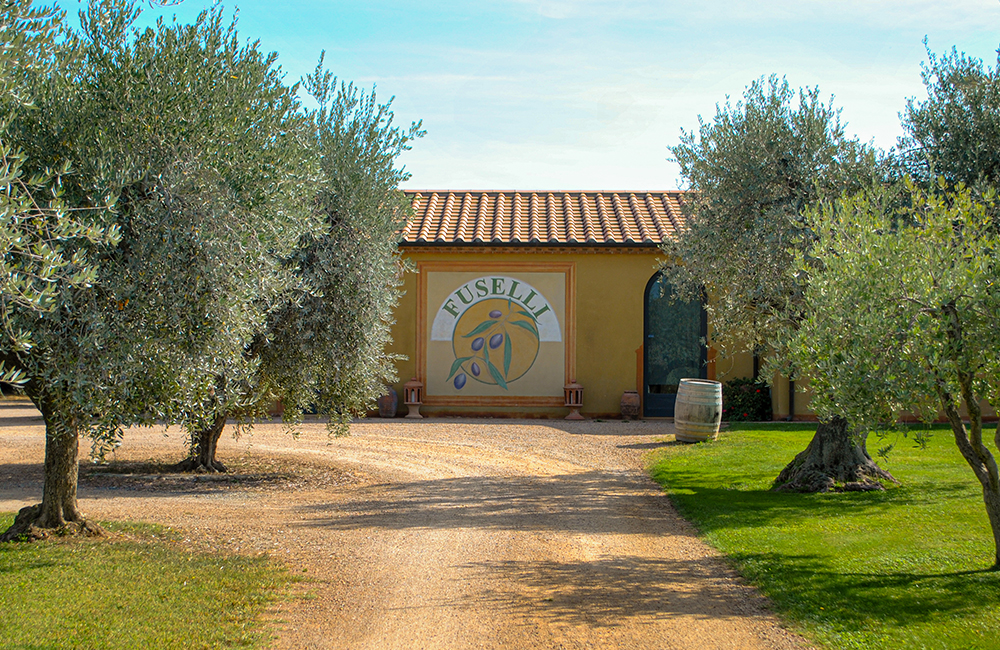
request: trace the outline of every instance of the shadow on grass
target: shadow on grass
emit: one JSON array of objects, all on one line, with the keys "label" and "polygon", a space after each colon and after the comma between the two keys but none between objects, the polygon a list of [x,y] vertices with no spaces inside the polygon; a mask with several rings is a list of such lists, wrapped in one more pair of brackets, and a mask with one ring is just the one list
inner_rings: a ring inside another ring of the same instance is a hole
[{"label": "shadow on grass", "polygon": [[[780,580],[762,580],[765,592],[781,591],[779,602],[797,618],[805,620],[823,620],[825,624],[849,632],[868,631],[885,626],[902,627],[927,624],[967,616],[981,616],[983,606],[1000,603],[1000,573],[986,569],[982,570],[932,573],[887,572],[883,573],[847,572],[831,570],[825,559],[816,556],[767,553],[743,553],[730,556],[744,575],[753,581],[759,581],[762,577],[780,575]],[[818,603],[822,603],[822,613],[816,611]]]},{"label": "shadow on grass", "polygon": [[8,564],[4,560],[3,553],[18,553],[19,556],[23,555],[20,548],[17,547],[18,542],[8,542],[0,544],[0,574],[24,574],[24,579],[31,579],[31,572],[50,570],[59,567],[65,567],[72,566],[72,562],[64,561],[42,560],[26,560],[22,557],[17,557],[17,564]]},{"label": "shadow on grass", "polygon": [[710,488],[696,485],[683,474],[671,473],[668,479],[672,500],[682,514],[690,517],[698,528],[705,532],[734,528],[766,527],[777,524],[788,525],[798,521],[828,518],[853,517],[861,518],[889,511],[896,508],[952,501],[966,505],[970,498],[970,484],[957,482],[936,483],[932,492],[910,487],[896,487],[883,491],[816,494],[805,494],[746,489],[746,483],[736,482],[724,488]]}]

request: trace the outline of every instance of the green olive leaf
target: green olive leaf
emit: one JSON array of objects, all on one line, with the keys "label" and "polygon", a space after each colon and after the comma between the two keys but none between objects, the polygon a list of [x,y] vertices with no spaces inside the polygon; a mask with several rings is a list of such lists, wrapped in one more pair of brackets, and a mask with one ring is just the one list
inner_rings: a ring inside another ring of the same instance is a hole
[{"label": "green olive leaf", "polygon": [[449,374],[446,381],[451,379],[462,365],[464,363],[469,360],[474,358],[470,356],[466,357],[457,358],[454,362],[452,366]]},{"label": "green olive leaf", "polygon": [[506,390],[508,389],[507,383],[504,378],[494,364],[487,359],[486,358],[487,367],[492,377],[496,381],[499,386]]},{"label": "green olive leaf", "polygon": [[469,338],[475,336],[484,332],[494,325],[499,321],[495,320],[490,320],[484,322],[479,325],[469,333],[463,336],[463,338]]},{"label": "green olive leaf", "polygon": [[504,345],[504,377],[508,376],[512,357],[512,346],[511,341],[509,336],[505,332]]},{"label": "green olive leaf", "polygon": [[537,330],[533,324],[529,322],[525,321],[511,321],[510,324],[518,326],[532,333],[537,340],[539,338],[539,334]]}]

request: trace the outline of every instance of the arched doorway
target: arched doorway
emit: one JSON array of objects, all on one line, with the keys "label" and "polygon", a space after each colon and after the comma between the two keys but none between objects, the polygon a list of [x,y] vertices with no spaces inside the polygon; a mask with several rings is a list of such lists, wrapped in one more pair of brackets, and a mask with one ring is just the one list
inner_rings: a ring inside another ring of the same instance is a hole
[{"label": "arched doorway", "polygon": [[648,282],[645,290],[644,309],[643,417],[673,417],[678,381],[683,378],[706,378],[707,349],[701,342],[707,334],[707,315],[700,301],[684,302],[672,299],[672,288],[658,271]]}]

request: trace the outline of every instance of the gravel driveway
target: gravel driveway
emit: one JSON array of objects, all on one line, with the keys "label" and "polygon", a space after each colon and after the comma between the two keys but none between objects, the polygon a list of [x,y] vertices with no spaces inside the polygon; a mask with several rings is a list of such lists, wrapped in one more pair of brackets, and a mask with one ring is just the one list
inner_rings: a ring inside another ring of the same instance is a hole
[{"label": "gravel driveway", "polygon": [[[81,507],[91,518],[152,520],[182,529],[194,545],[247,552],[268,551],[306,579],[293,588],[297,596],[278,603],[271,615],[277,648],[424,649],[505,648],[806,648],[804,641],[779,626],[755,591],[742,585],[681,518],[640,468],[647,450],[673,442],[672,425],[660,422],[569,422],[557,420],[396,420],[364,420],[352,425],[350,437],[329,439],[322,424],[306,423],[294,439],[278,424],[256,425],[252,435],[221,441],[219,456],[234,472],[221,476],[108,475],[91,471],[81,480]],[[43,430],[37,412],[9,403],[0,405],[0,511],[12,511],[40,500]],[[183,437],[175,430],[131,430],[115,459],[125,462],[179,460]]]}]

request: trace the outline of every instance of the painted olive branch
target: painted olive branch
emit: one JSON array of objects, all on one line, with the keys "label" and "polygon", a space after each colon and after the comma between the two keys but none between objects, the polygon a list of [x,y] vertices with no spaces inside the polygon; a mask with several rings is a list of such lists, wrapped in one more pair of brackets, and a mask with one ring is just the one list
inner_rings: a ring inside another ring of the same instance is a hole
[{"label": "painted olive branch", "polygon": [[[454,380],[454,386],[459,390],[464,387],[467,381],[467,372],[478,378],[482,371],[478,363],[480,358],[490,375],[497,385],[506,390],[508,389],[508,379],[513,356],[513,343],[507,325],[514,325],[529,332],[538,342],[540,339],[535,316],[529,312],[522,309],[514,310],[512,303],[508,299],[508,312],[505,317],[499,310],[492,310],[489,314],[489,319],[480,323],[461,338],[466,339],[473,338],[470,345],[473,354],[455,358],[446,381]],[[503,372],[490,360],[489,351],[498,349],[503,344]],[[529,318],[527,320],[507,320],[515,314]],[[470,364],[467,370],[466,363]]]}]

